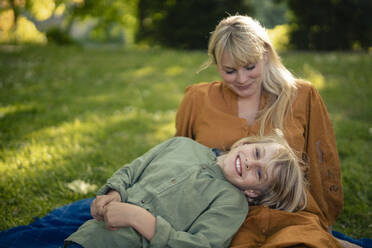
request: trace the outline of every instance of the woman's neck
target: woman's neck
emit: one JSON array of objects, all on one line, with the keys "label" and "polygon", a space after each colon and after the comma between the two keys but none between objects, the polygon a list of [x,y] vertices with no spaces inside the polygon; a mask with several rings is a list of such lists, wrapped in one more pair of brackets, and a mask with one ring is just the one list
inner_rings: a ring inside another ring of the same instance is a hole
[{"label": "woman's neck", "polygon": [[239,97],[238,100],[238,115],[239,117],[247,120],[249,126],[255,122],[256,118],[259,108],[261,96],[261,91],[256,94],[248,97]]}]

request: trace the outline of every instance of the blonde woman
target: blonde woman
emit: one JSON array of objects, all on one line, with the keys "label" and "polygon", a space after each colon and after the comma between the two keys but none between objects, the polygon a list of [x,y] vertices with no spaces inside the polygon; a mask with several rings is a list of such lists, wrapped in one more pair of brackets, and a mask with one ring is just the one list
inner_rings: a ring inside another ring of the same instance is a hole
[{"label": "blonde woman", "polygon": [[292,148],[302,153],[303,158],[306,158],[308,166],[302,166],[309,184],[308,204],[306,210],[296,213],[281,212],[260,206],[251,208],[248,216],[233,241],[232,247],[256,247],[263,245],[274,247],[282,247],[300,245],[319,247],[338,247],[339,243],[328,233],[343,207],[343,196],[340,165],[332,125],[325,104],[313,84],[294,77],[285,67],[273,47],[264,28],[252,18],[238,15],[225,18],[217,26],[210,38],[208,53],[210,59],[204,67],[214,64],[222,80],[217,82],[201,83],[189,86],[178,110],[176,120],[176,135],[189,137],[207,146],[229,149],[236,140],[246,136],[272,133],[275,128],[282,129],[286,139]]}]

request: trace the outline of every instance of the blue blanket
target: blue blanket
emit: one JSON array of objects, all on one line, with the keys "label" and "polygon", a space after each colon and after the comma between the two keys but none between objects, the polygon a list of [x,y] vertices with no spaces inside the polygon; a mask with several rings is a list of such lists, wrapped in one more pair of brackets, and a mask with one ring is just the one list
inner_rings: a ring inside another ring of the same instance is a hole
[{"label": "blue blanket", "polygon": [[[88,220],[92,218],[90,214],[90,205],[93,199],[93,198],[78,201],[61,207],[54,210],[44,217],[37,219],[29,225],[15,227],[4,231],[0,233],[0,248],[16,248],[20,247],[25,248],[41,248],[39,247],[52,248],[63,247],[63,242],[67,237],[78,229],[78,227]],[[336,237],[367,248],[372,248],[372,239],[362,239],[356,240],[341,233],[333,230],[333,235]]]},{"label": "blue blanket", "polygon": [[92,218],[90,214],[90,205],[93,199],[93,198],[78,201],[61,207],[54,210],[44,217],[37,219],[29,225],[15,227],[7,230],[0,233],[0,248],[19,247],[26,248],[41,247],[52,248],[63,247],[65,239],[79,228],[78,227],[88,220]]}]

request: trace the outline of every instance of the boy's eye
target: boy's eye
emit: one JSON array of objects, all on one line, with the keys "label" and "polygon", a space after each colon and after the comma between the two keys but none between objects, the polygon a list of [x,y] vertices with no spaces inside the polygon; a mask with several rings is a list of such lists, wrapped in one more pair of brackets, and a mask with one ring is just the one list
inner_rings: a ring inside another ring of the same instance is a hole
[{"label": "boy's eye", "polygon": [[257,173],[259,180],[261,180],[262,176],[261,170],[259,169],[258,168]]},{"label": "boy's eye", "polygon": [[224,72],[226,72],[226,74],[231,74],[235,72],[235,70],[228,70]]}]

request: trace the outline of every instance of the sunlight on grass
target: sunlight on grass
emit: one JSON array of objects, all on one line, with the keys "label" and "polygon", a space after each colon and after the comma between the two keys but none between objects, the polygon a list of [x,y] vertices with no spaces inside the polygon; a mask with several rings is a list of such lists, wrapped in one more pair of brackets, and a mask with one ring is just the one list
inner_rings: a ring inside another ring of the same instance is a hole
[{"label": "sunlight on grass", "polygon": [[144,77],[150,75],[150,74],[155,72],[155,68],[150,66],[146,66],[146,67],[141,68],[137,70],[134,72],[134,76],[138,78]]},{"label": "sunlight on grass", "polygon": [[[33,170],[44,170],[60,166],[58,161],[62,161],[66,157],[71,157],[83,151],[87,151],[87,146],[93,142],[91,135],[98,134],[107,127],[118,125],[125,122],[141,119],[150,121],[156,127],[155,131],[147,135],[146,139],[154,145],[171,137],[175,132],[173,118],[174,120],[175,111],[158,111],[153,113],[134,107],[130,106],[125,108],[121,111],[117,111],[112,115],[103,117],[93,113],[85,118],[85,122],[78,119],[64,123],[59,126],[48,127],[31,133],[21,142],[17,145],[16,149],[5,149],[2,155],[4,163],[0,160],[0,173],[15,171],[18,173]],[[124,140],[130,135],[124,132],[119,135]]]},{"label": "sunlight on grass", "polygon": [[174,76],[179,75],[184,72],[184,69],[182,67],[178,66],[171,66],[173,67],[168,67],[165,72],[166,75],[169,76]]},{"label": "sunlight on grass", "polygon": [[310,81],[318,90],[322,90],[320,89],[324,88],[324,84],[325,80],[323,75],[318,71],[311,67],[309,64],[305,63],[303,67],[303,71],[306,79]]},{"label": "sunlight on grass", "polygon": [[82,150],[81,144],[86,137],[84,134],[95,131],[92,123],[83,123],[77,119],[70,123],[65,123],[58,127],[50,127],[30,133],[28,136],[24,137],[22,142],[17,145],[15,150],[11,149],[9,150],[5,149],[3,155],[5,163],[3,165],[0,161],[0,170],[4,172],[6,170],[18,170],[23,171],[27,170],[50,169],[50,166],[58,166],[58,162],[66,156],[71,156]]},{"label": "sunlight on grass", "polygon": [[176,113],[175,111],[167,111],[165,112],[159,112],[155,113],[153,117],[156,119],[161,120],[165,123],[158,126],[157,130],[152,134],[148,136],[149,140],[154,140],[155,142],[153,143],[159,143],[164,141],[174,136],[176,130],[175,129],[174,117]]},{"label": "sunlight on grass", "polygon": [[67,184],[67,187],[74,192],[80,193],[82,194],[86,194],[90,192],[96,191],[98,187],[94,184],[90,184],[82,180],[78,179],[79,180],[75,180]]},{"label": "sunlight on grass", "polygon": [[32,105],[16,104],[12,104],[14,105],[1,106],[0,104],[0,115],[1,117],[5,117],[6,115],[15,113],[29,110],[33,109],[33,107]]}]

